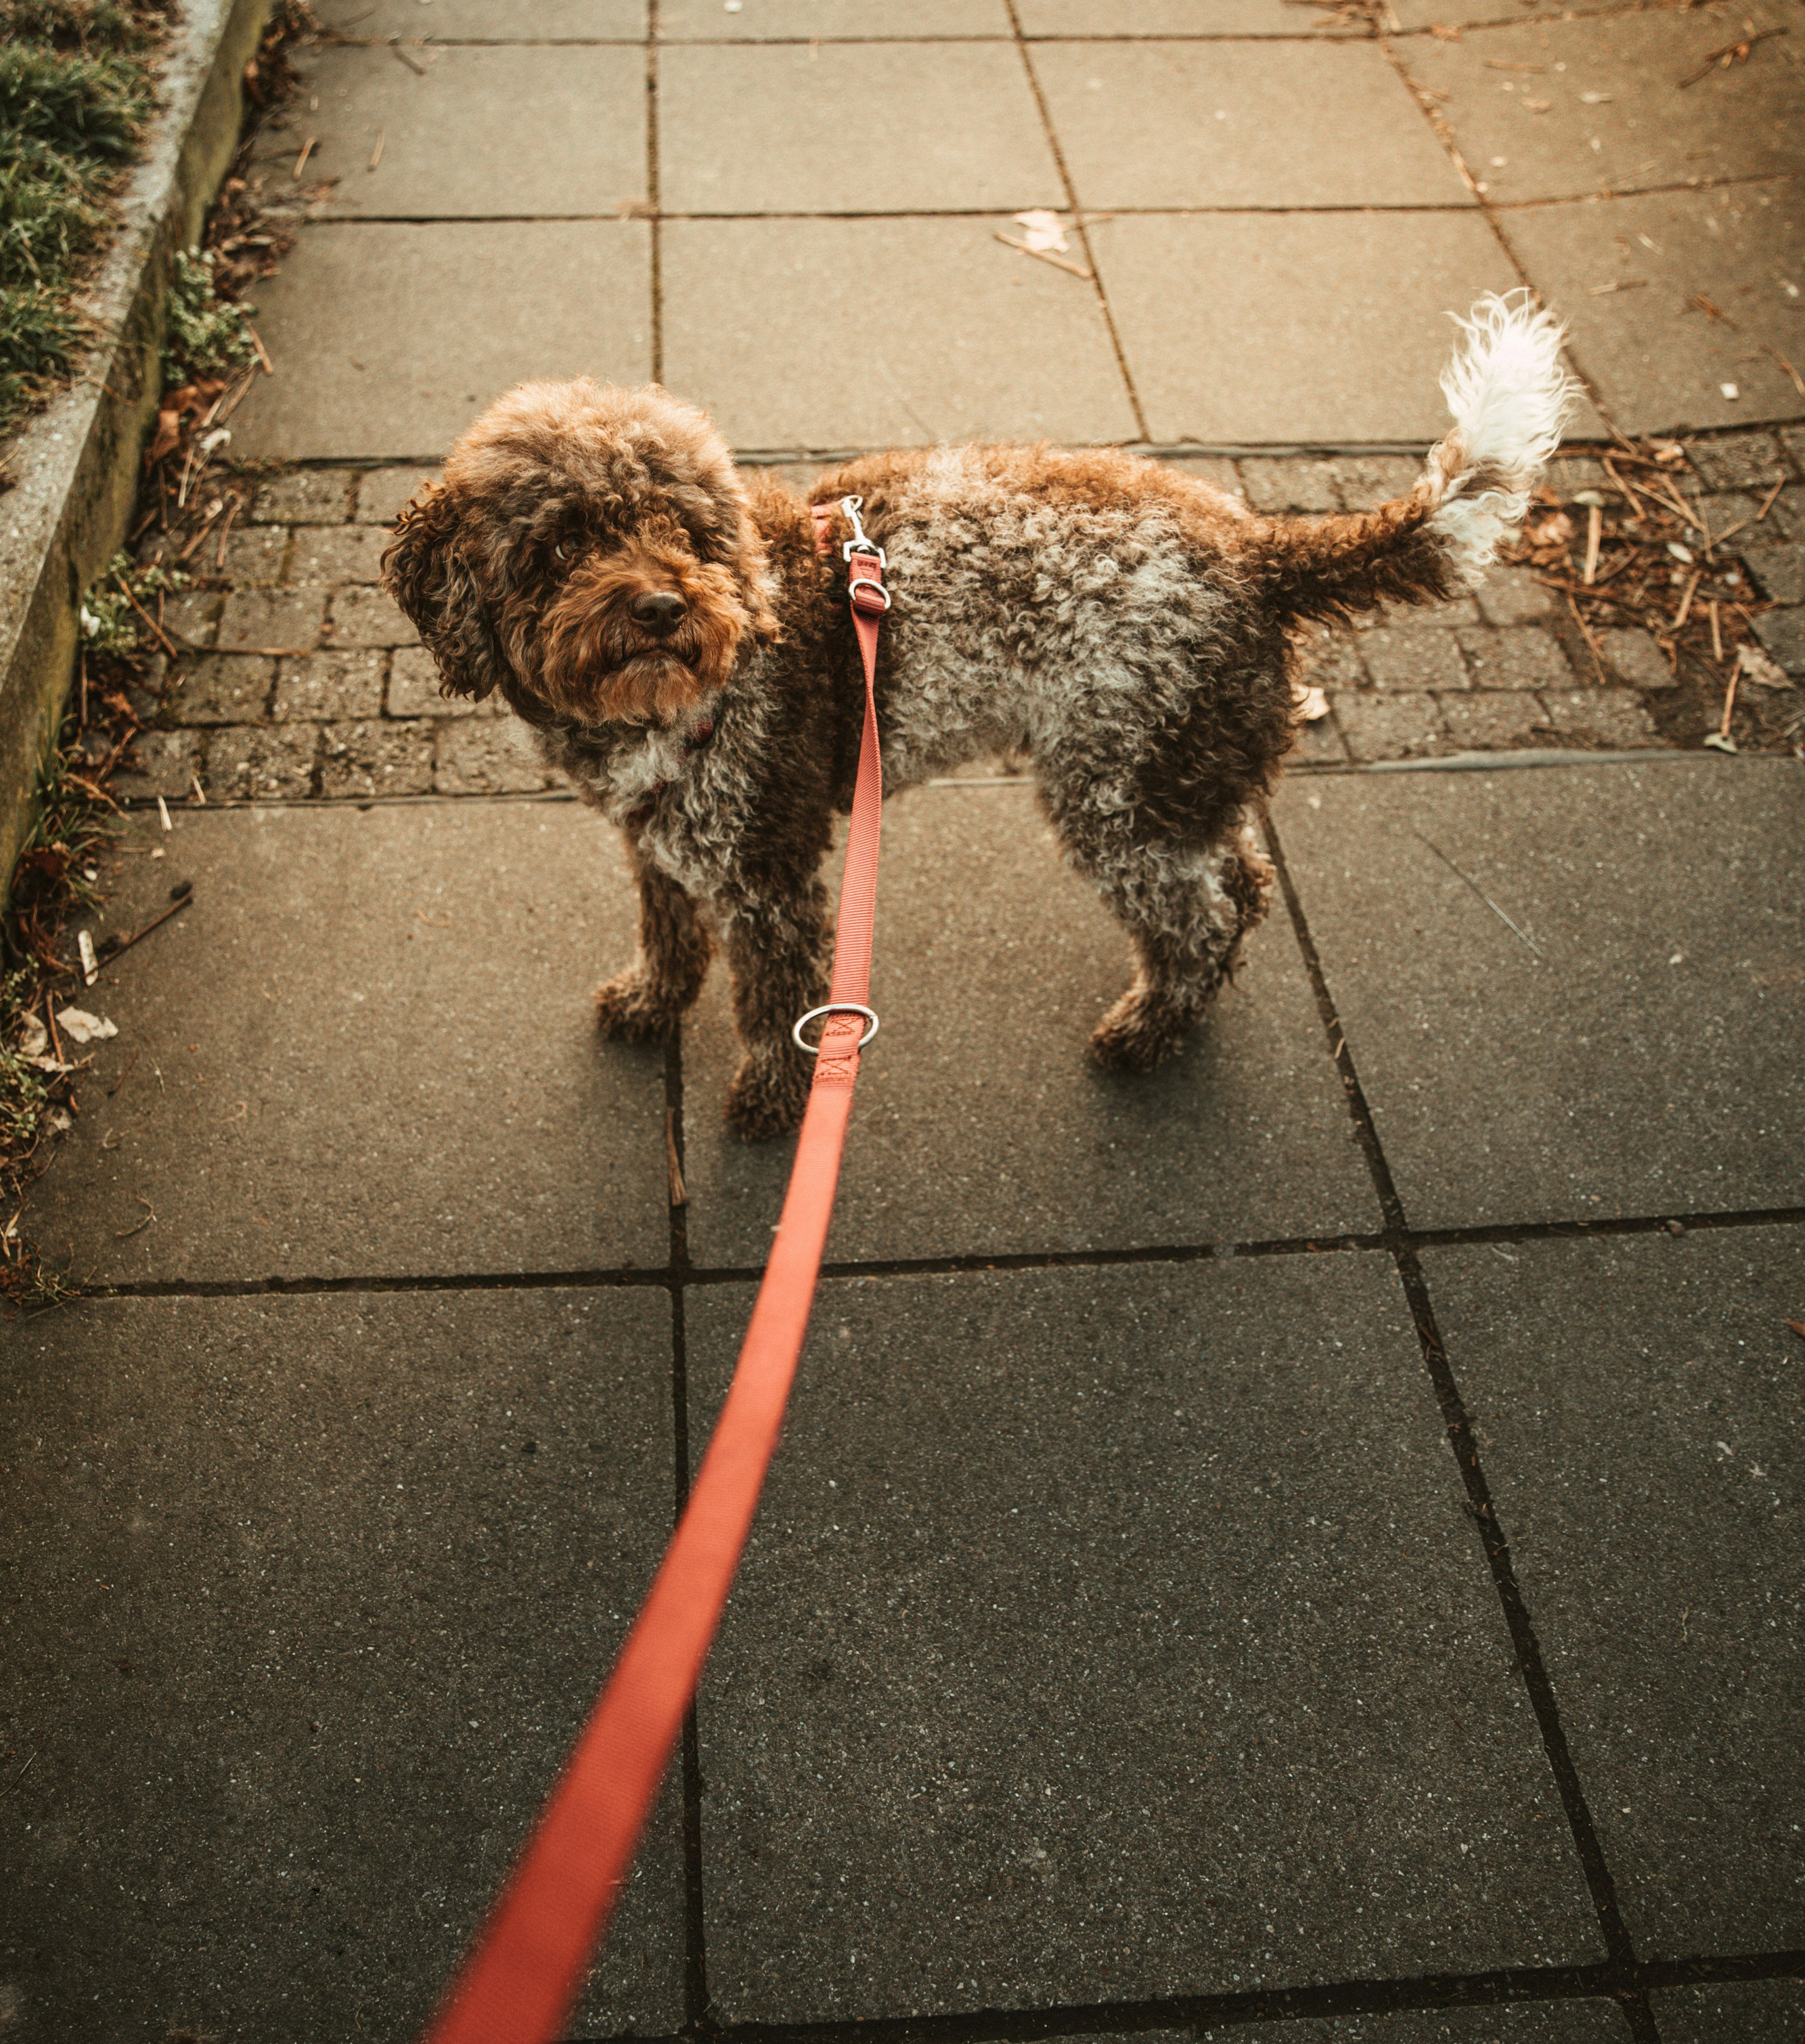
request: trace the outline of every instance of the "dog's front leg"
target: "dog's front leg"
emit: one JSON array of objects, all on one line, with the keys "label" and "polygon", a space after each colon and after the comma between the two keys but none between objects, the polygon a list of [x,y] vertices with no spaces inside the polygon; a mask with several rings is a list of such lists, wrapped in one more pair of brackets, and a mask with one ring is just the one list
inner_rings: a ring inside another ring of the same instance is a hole
[{"label": "dog's front leg", "polygon": [[661,1040],[669,1036],[701,993],[714,947],[694,902],[684,889],[650,858],[636,836],[629,835],[628,848],[639,888],[640,906],[639,955],[633,965],[598,989],[596,997],[597,1024],[604,1036],[630,1042]]},{"label": "dog's front leg", "polygon": [[723,936],[732,974],[734,1017],[745,1054],[727,1096],[727,1119],[747,1141],[762,1139],[790,1132],[800,1124],[812,1077],[812,1062],[793,1042],[790,1030],[799,1016],[827,998],[831,944],[825,889],[817,880],[791,894],[739,900],[721,914]]}]

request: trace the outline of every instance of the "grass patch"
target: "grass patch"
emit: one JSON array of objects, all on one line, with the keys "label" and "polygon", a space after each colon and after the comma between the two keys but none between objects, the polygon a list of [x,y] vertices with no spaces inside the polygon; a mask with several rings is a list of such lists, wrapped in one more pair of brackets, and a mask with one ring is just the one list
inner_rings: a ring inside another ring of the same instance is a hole
[{"label": "grass patch", "polygon": [[132,159],[154,101],[147,67],[166,13],[164,0],[0,0],[0,437],[10,433],[31,406],[71,374],[86,333],[71,300],[111,229],[110,201]]}]

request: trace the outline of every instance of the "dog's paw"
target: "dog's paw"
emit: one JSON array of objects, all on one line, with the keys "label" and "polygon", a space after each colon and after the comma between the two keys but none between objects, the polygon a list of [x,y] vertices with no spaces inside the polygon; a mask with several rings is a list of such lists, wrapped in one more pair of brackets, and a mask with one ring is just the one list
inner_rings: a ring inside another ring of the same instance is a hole
[{"label": "dog's paw", "polygon": [[595,996],[597,1027],[605,1038],[629,1043],[656,1042],[667,1038],[681,1018],[681,1011],[657,992],[636,966],[599,987]]},{"label": "dog's paw", "polygon": [[1103,1018],[1089,1040],[1094,1059],[1105,1069],[1137,1073],[1150,1071],[1177,1050],[1189,1027],[1168,1005],[1150,996],[1144,989],[1135,988],[1123,995]]},{"label": "dog's paw", "polygon": [[746,1057],[730,1085],[725,1105],[726,1119],[744,1140],[758,1142],[789,1133],[800,1126],[812,1082],[812,1070],[800,1055],[780,1053],[774,1058]]}]

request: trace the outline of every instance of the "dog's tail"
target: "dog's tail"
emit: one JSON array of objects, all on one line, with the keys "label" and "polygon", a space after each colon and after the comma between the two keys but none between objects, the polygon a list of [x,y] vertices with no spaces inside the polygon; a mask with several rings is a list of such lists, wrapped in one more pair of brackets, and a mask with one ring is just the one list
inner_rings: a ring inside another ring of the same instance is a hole
[{"label": "dog's tail", "polygon": [[1521,524],[1534,482],[1557,448],[1578,387],[1559,362],[1565,329],[1523,291],[1486,297],[1459,323],[1464,339],[1440,381],[1455,425],[1431,451],[1412,494],[1365,513],[1323,518],[1272,521],[1281,601],[1297,617],[1337,617],[1386,602],[1421,602],[1457,596],[1479,584],[1501,540]]}]

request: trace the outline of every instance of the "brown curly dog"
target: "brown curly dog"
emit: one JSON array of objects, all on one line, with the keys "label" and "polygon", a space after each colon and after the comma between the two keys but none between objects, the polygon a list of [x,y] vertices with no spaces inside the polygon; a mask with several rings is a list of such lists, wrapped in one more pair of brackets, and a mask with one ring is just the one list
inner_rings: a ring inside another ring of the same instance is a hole
[{"label": "brown curly dog", "polygon": [[729,1119],[749,1138],[794,1127],[811,1078],[789,1034],[794,1018],[824,997],[829,940],[820,867],[836,813],[849,804],[863,702],[839,549],[817,556],[808,505],[858,495],[869,532],[886,550],[893,609],[885,621],[878,688],[887,790],[1007,747],[1026,755],[1068,858],[1093,881],[1132,940],[1138,970],[1091,1039],[1105,1064],[1143,1070],[1168,1055],[1199,1018],[1264,912],[1271,870],[1256,847],[1250,816],[1292,740],[1289,638],[1301,621],[1453,595],[1477,580],[1556,444],[1568,395],[1557,325],[1528,304],[1490,299],[1477,309],[1443,385],[1456,421],[1410,496],[1366,513],[1304,519],[1261,517],[1212,486],[1123,452],[980,446],[876,455],[822,475],[806,500],[755,473],[743,477],[706,417],[659,390],[532,383],[505,395],[458,441],[438,484],[409,506],[384,556],[383,578],[436,658],[447,694],[502,694],[584,797],[625,831],[641,895],[640,955],[597,996],[603,1033],[636,1039],[666,1035],[698,996],[716,938],[727,950],[743,1058],[726,1101]]}]

